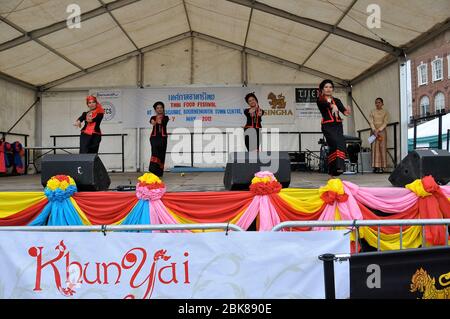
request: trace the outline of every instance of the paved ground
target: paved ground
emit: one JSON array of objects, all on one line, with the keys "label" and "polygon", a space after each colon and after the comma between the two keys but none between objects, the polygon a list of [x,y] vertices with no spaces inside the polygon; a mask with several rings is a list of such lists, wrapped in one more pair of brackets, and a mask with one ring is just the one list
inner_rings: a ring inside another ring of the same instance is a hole
[{"label": "paved ground", "polygon": [[[202,191],[221,191],[225,190],[223,184],[223,172],[193,172],[185,173],[183,177],[180,173],[175,173],[165,172],[163,179],[169,192]],[[43,190],[40,181],[40,175],[28,175],[26,176],[0,177],[0,191],[39,191]],[[316,188],[325,185],[328,179],[328,175],[311,172],[292,172],[290,187],[301,188]],[[350,181],[361,186],[382,187],[387,187],[391,186],[388,180],[389,174],[367,174],[347,175],[341,176],[342,180]],[[111,173],[110,176],[112,182],[110,188],[114,189],[119,185],[135,185],[137,178],[143,173]]]}]

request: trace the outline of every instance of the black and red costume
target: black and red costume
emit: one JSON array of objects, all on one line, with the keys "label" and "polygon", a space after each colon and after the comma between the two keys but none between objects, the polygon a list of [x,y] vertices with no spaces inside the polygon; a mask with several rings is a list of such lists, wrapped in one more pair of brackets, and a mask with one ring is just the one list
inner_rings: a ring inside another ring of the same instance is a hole
[{"label": "black and red costume", "polygon": [[96,103],[96,109],[89,111],[81,113],[83,114],[77,120],[85,123],[81,131],[80,140],[80,154],[85,153],[98,153],[102,135],[100,127],[105,112],[102,106],[97,100],[95,96],[89,96],[86,98],[86,102],[95,101]]},{"label": "black and red costume", "polygon": [[160,177],[162,176],[164,171],[164,167],[167,145],[168,134],[167,133],[167,125],[169,121],[169,117],[165,115],[157,115],[151,117],[150,122],[155,121],[150,137],[151,151],[151,157],[149,167],[149,171],[154,174]]},{"label": "black and red costume", "polygon": [[[260,139],[260,130],[262,127],[262,116],[263,116],[265,112],[261,109],[258,106],[255,111],[256,112],[251,113],[249,112],[250,108],[248,108],[244,110],[244,114],[246,117],[246,124],[244,128],[245,142],[246,147],[248,151],[258,150],[259,149]],[[256,135],[256,149],[250,149],[250,137],[254,134]],[[259,111],[261,111],[261,115],[258,115]],[[249,131],[249,132],[246,131],[251,130],[254,132]]]},{"label": "black and red costume", "polygon": [[321,128],[326,140],[329,149],[328,158],[327,157],[329,175],[334,176],[338,176],[342,174],[345,168],[346,150],[345,137],[344,139],[342,119],[338,114],[333,116],[332,108],[335,104],[340,112],[345,113],[346,109],[339,99],[331,97],[329,98],[323,95],[319,95],[317,102],[317,105],[322,115]]}]

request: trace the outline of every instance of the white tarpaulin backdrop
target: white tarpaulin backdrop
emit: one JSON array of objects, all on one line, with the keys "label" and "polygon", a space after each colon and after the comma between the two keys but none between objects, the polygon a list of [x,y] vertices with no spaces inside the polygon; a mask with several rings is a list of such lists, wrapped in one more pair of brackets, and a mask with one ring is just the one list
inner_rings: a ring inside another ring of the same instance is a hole
[{"label": "white tarpaulin backdrop", "polygon": [[[0,298],[6,298],[200,298],[238,298],[324,298],[323,264],[317,257],[325,253],[349,253],[350,242],[344,231],[323,232],[273,233],[205,233],[197,234],[109,233],[105,236],[101,233],[68,233],[2,232],[0,243]],[[349,298],[349,263],[337,263],[335,267],[336,293],[337,298]]]},{"label": "white tarpaulin backdrop", "polygon": [[[149,128],[149,118],[154,115],[153,104],[158,101],[162,101],[165,105],[165,113],[170,117],[169,127],[190,128],[194,127],[194,121],[201,121],[203,127],[216,127],[220,128],[229,127],[243,127],[245,123],[244,109],[248,108],[245,98],[246,94],[254,92],[258,99],[260,107],[266,111],[262,124],[293,124],[295,120],[295,87],[289,86],[258,86],[256,87],[213,87],[195,88],[181,87],[154,89],[124,89],[118,91],[104,90],[91,90],[90,93],[99,96],[99,100],[105,105],[121,105],[117,102],[121,100],[124,127],[129,128]],[[119,100],[116,92],[122,92],[122,98]]]}]

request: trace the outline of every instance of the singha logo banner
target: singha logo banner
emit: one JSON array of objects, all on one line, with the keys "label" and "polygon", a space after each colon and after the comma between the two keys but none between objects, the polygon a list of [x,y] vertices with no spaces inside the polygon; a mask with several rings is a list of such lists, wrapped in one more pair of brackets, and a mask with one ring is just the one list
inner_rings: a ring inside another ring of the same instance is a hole
[{"label": "singha logo banner", "polygon": [[[324,298],[323,266],[316,256],[323,253],[345,253],[349,251],[349,240],[343,231],[327,232],[287,233],[224,233],[180,234],[148,233],[109,233],[105,236],[101,233],[47,233],[1,232],[0,244],[0,298],[103,298],[126,299],[175,298],[240,298]],[[336,266],[337,297],[347,298],[349,294],[348,263]]]},{"label": "singha logo banner", "polygon": [[412,249],[405,251],[396,251],[380,253],[370,253],[353,256],[350,260],[351,271],[350,275],[351,285],[351,298],[378,298],[383,299],[387,298],[398,299],[450,299],[450,247],[440,247],[438,248]]}]

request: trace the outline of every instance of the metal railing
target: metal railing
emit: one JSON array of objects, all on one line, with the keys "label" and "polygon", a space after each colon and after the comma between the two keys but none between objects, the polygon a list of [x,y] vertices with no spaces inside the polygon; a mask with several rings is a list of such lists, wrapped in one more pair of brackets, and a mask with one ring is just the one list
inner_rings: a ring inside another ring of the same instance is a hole
[{"label": "metal railing", "polygon": [[[440,112],[438,113],[437,113],[420,117],[414,117],[411,119],[414,129],[413,145],[413,149],[417,149],[417,127],[421,122],[426,121],[433,119],[437,117],[438,119],[438,131],[436,135],[438,135],[438,144],[437,148],[442,150],[443,143],[442,130],[442,117],[447,115],[448,114],[444,112]],[[447,130],[447,132],[447,146],[448,144],[448,136],[449,134]]]},{"label": "metal railing", "polygon": [[392,220],[357,220],[349,221],[351,220],[341,221],[293,221],[283,222],[275,226],[271,231],[279,231],[288,228],[292,231],[292,228],[303,227],[351,227],[351,231],[355,231],[355,242],[356,254],[359,250],[359,227],[377,227],[377,251],[380,251],[381,233],[381,227],[386,226],[399,226],[399,249],[403,250],[403,227],[408,226],[422,226],[422,247],[425,247],[425,226],[436,225],[446,225],[446,247],[448,244],[450,219],[410,219],[404,220],[400,219]]},{"label": "metal railing", "polygon": [[[121,171],[125,173],[125,153],[124,155],[125,149],[124,151],[125,136],[128,136],[128,134],[102,134],[102,137],[121,137],[121,152],[106,152],[98,153],[98,155],[121,155]],[[57,145],[57,138],[73,138],[81,136],[79,135],[49,135],[51,136],[49,137],[53,139],[53,146],[56,147]],[[56,150],[54,150],[54,154],[56,154]]]},{"label": "metal railing", "polygon": [[447,151],[449,151],[450,153],[450,146],[449,148],[450,144],[450,129],[448,129],[447,132],[447,141],[446,139],[447,145],[447,149],[446,147]]},{"label": "metal railing", "polygon": [[[226,135],[225,149],[221,150],[215,150],[215,153],[226,154],[230,153],[228,134],[235,134],[231,132],[222,132],[206,133],[208,132],[171,133],[169,131],[168,136],[183,135],[190,135],[190,166],[194,168],[194,154],[203,154],[206,152],[203,150],[199,151],[195,151],[195,142],[194,135],[206,135],[217,134]],[[262,135],[268,135],[275,134],[286,135],[290,136],[291,135],[298,136],[298,148],[294,150],[289,150],[286,152],[299,152],[297,153],[305,152],[320,153],[320,150],[317,151],[303,150],[302,142],[302,138],[306,135],[323,135],[323,132],[311,132],[307,131],[301,132],[273,132],[269,131],[265,132],[260,131]],[[169,154],[175,153],[171,151],[167,151],[166,153]],[[262,144],[262,140],[261,138],[260,144]]]},{"label": "metal railing", "polygon": [[[394,145],[390,148],[387,148],[387,151],[390,157],[394,164],[395,168],[398,164],[398,157],[397,153],[398,149],[397,138],[398,133],[397,131],[397,127],[399,124],[399,122],[392,122],[394,123],[389,123],[386,128],[386,131],[388,127],[393,127],[393,132],[394,136],[393,141]],[[362,133],[369,132],[373,129],[369,128],[365,128],[367,129],[358,130],[358,136],[361,140],[361,137]],[[393,151],[394,152],[394,156],[393,157],[389,151]]]},{"label": "metal railing", "polygon": [[226,231],[244,231],[242,228],[234,224],[224,223],[206,223],[204,224],[185,224],[163,225],[105,225],[83,226],[4,226],[0,227],[0,231],[20,231],[43,232],[90,232],[95,231],[104,233],[114,231],[156,231],[179,230],[214,230],[218,229]]}]

